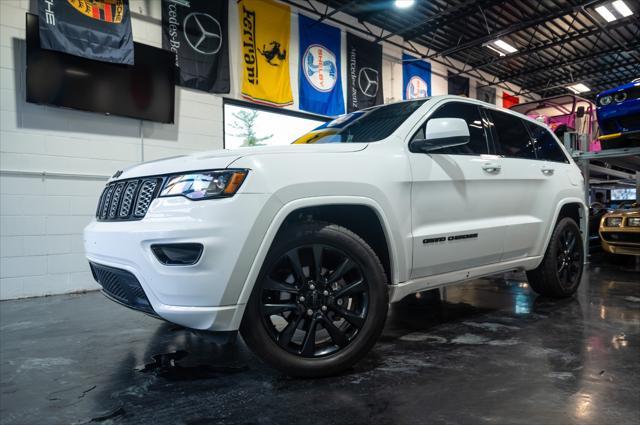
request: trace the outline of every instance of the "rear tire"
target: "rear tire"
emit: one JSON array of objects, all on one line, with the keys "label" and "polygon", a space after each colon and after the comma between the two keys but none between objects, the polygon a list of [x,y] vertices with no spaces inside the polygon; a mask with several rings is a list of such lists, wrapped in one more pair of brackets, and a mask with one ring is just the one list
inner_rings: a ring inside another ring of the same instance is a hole
[{"label": "rear tire", "polygon": [[579,286],[583,270],[584,254],[582,237],[578,225],[573,219],[566,217],[558,222],[553,232],[544,257],[542,263],[535,269],[527,272],[527,277],[532,288],[539,294],[546,297],[563,298],[573,295]]},{"label": "rear tire", "polygon": [[318,222],[292,224],[280,233],[267,255],[247,305],[241,326],[242,336],[252,351],[272,366],[289,375],[300,377],[316,377],[334,375],[349,368],[364,356],[374,345],[383,329],[388,309],[388,290],[384,268],[373,250],[358,235],[343,227],[333,224]]}]

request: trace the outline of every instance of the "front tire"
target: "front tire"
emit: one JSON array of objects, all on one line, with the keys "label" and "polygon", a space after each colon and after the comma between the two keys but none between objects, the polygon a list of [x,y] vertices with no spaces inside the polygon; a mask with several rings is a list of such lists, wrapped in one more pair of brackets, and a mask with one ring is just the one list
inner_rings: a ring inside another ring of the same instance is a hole
[{"label": "front tire", "polygon": [[554,230],[542,263],[535,269],[527,272],[527,277],[532,288],[540,295],[555,298],[565,298],[573,295],[579,286],[583,270],[584,254],[582,237],[578,225],[573,219],[566,217],[558,222]]},{"label": "front tire", "polygon": [[289,375],[301,377],[317,377],[337,374],[352,366],[370,350],[377,340],[384,326],[388,307],[388,291],[384,269],[374,251],[358,235],[343,227],[329,223],[311,222],[291,225],[281,232],[268,253],[247,305],[241,326],[242,336],[253,352],[274,367]]}]

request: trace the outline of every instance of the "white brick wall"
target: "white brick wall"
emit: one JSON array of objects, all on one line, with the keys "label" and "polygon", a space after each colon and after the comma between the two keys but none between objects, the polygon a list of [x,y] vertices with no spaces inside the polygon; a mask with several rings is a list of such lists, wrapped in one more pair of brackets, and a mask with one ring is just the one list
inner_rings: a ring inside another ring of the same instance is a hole
[{"label": "white brick wall", "polygon": [[[116,170],[141,161],[198,151],[223,148],[222,111],[222,97],[180,88],[176,88],[176,124],[169,125],[30,104],[25,102],[25,13],[35,2],[31,0],[0,0],[0,299],[5,299],[62,293],[96,288],[83,255],[81,230],[91,219],[104,180]],[[130,0],[133,36],[136,41],[161,48],[160,0]],[[402,95],[401,49],[385,44],[383,82],[386,100],[400,100]],[[230,97],[238,97],[240,80],[235,77],[240,72],[237,12],[236,1],[230,0],[229,20],[232,85]],[[298,45],[292,40],[290,47],[292,91],[297,94]],[[433,95],[447,93],[446,80],[433,75]],[[292,38],[297,37],[297,18],[294,12],[292,19]],[[446,75],[446,67],[433,63],[432,71]],[[335,16],[357,26],[357,20],[340,13]],[[343,83],[346,84],[346,59],[343,53]],[[65,176],[42,175],[42,173],[61,173]],[[295,95],[293,109],[299,105]],[[472,96],[475,85],[472,79]]]},{"label": "white brick wall", "polygon": [[[25,103],[25,14],[30,5],[30,0],[0,0],[0,171],[0,299],[5,299],[97,289],[83,255],[82,230],[91,219],[106,176],[121,168],[141,161],[222,147],[222,99],[218,96],[177,88],[176,93],[176,125],[167,125]],[[153,23],[133,17],[133,32],[135,41],[161,47],[160,18],[160,1],[131,0],[132,12],[150,17]],[[28,175],[9,171],[40,173],[64,173],[67,177]]]}]

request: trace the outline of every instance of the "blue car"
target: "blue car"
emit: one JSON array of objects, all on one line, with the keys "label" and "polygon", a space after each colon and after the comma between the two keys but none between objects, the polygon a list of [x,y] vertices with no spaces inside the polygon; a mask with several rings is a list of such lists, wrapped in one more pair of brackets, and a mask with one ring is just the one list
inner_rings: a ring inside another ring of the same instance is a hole
[{"label": "blue car", "polygon": [[604,141],[616,139],[624,139],[636,141],[640,141],[640,77],[627,84],[603,92],[596,96],[597,112],[597,116],[602,135],[599,140]]}]

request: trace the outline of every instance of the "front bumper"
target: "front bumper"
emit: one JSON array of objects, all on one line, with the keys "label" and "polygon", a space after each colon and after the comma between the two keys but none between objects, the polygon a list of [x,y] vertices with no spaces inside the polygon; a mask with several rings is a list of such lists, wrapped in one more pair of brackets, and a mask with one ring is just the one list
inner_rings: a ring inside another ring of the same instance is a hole
[{"label": "front bumper", "polygon": [[614,254],[633,255],[640,255],[640,229],[620,228],[603,227],[599,230],[603,251]]},{"label": "front bumper", "polygon": [[636,137],[640,129],[640,98],[636,99],[630,99],[622,103],[598,107],[597,114],[602,135],[604,136],[603,140],[614,138],[609,136],[623,135]]},{"label": "front bumper", "polygon": [[[85,228],[84,241],[87,260],[96,265],[105,266],[131,274],[138,282],[152,309],[144,312],[187,327],[204,330],[229,331],[238,330],[245,305],[238,305],[238,296],[244,284],[248,270],[245,263],[249,260],[242,255],[253,226],[269,195],[262,194],[238,194],[230,198],[194,202],[182,197],[160,198],[154,200],[144,219],[139,221],[101,222],[94,221]],[[151,245],[157,243],[201,243],[204,248],[201,258],[196,264],[185,266],[169,266],[161,264],[151,251]],[[126,304],[105,289],[106,294],[116,301]],[[247,271],[238,273],[238,268]]]}]

